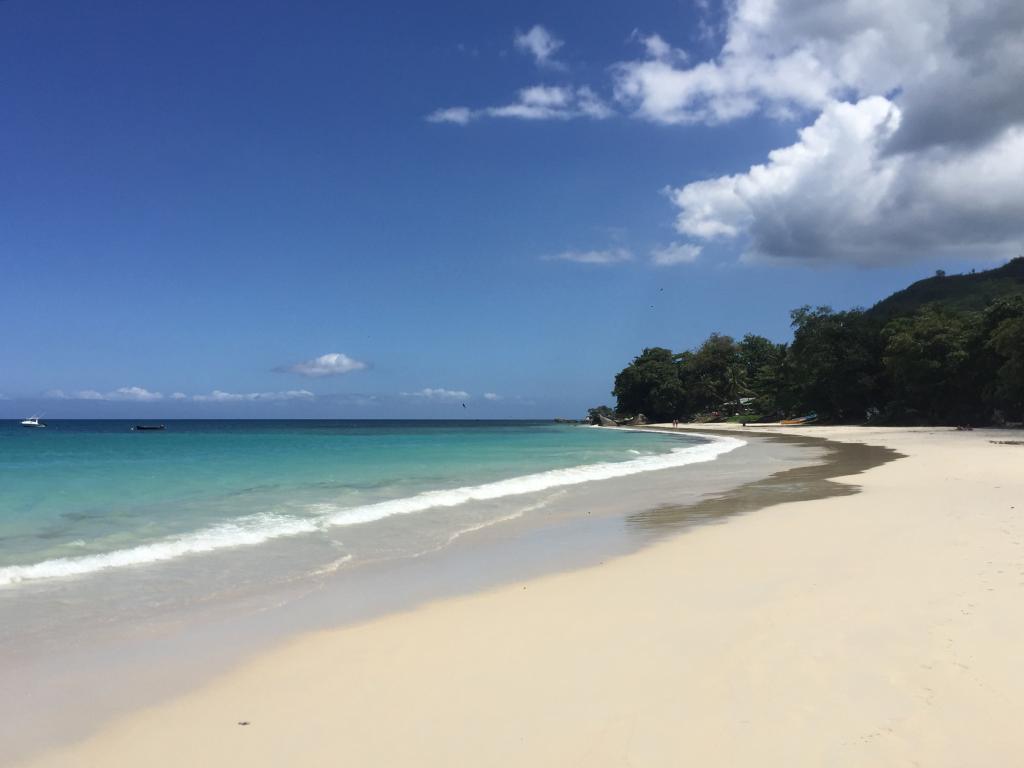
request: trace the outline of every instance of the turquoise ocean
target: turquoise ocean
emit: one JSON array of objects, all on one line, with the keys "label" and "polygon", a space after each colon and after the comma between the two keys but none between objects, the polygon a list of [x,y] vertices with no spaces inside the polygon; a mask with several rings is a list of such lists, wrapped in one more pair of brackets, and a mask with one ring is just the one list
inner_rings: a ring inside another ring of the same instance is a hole
[{"label": "turquoise ocean", "polygon": [[[465,532],[501,522],[544,504],[544,493],[572,485],[713,459],[728,446],[699,437],[608,430],[547,422],[451,421],[170,421],[163,431],[134,431],[132,421],[50,421],[46,429],[29,429],[9,421],[0,426],[0,591],[18,590],[32,584],[63,583],[116,572],[131,573],[162,564],[196,565],[243,550],[251,572],[260,550],[288,540],[305,542],[307,547],[288,551],[287,573],[314,572],[359,560],[410,555],[444,545]],[[217,560],[219,577],[232,564]]]}]

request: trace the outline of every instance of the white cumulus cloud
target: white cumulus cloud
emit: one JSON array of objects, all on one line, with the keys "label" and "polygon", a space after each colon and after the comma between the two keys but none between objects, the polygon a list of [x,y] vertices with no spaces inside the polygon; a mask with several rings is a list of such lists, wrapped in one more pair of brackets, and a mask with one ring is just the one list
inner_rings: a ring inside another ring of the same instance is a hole
[{"label": "white cumulus cloud", "polygon": [[989,256],[1017,246],[1024,231],[1024,195],[1019,194],[1024,173],[1024,129],[1016,127],[1003,132],[995,141],[968,149],[934,148],[929,152],[889,154],[885,146],[900,129],[902,114],[897,105],[882,97],[870,97],[854,104],[831,102],[813,124],[801,131],[798,143],[771,152],[766,163],[751,167],[747,172],[691,183],[670,193],[679,210],[677,227],[681,233],[704,239],[744,237],[747,259],[840,260],[864,264],[880,264],[951,251],[967,255]]},{"label": "white cumulus cloud", "polygon": [[1024,197],[1019,192],[1024,152],[1024,3],[998,0],[983,3],[938,0],[740,0],[730,8],[723,46],[717,57],[690,65],[667,58],[661,45],[647,45],[646,57],[614,67],[616,97],[639,118],[665,124],[720,123],[756,114],[808,120],[794,144],[771,151],[765,161],[740,172],[684,184],[669,193],[678,210],[677,230],[697,241],[734,241],[749,259],[879,264],[950,253],[988,257],[1015,253],[1024,239]]},{"label": "white cumulus cloud", "polygon": [[363,362],[354,359],[342,353],[328,353],[315,358],[291,365],[277,367],[274,371],[295,373],[309,377],[321,377],[342,374],[365,369],[367,365]]},{"label": "white cumulus cloud", "polygon": [[[701,242],[724,241],[750,259],[876,264],[955,253],[989,258],[1017,253],[1024,239],[1024,196],[1019,192],[1024,148],[1024,1],[1008,0],[735,0],[722,4],[724,22],[712,28],[708,1],[699,0],[700,37],[718,51],[702,60],[686,54],[657,33],[631,35],[643,52],[610,68],[610,83],[539,85],[521,89],[513,102],[480,108],[460,106],[435,111],[428,120],[465,125],[478,119],[562,120],[585,117],[606,118],[618,112],[660,125],[716,125],[757,116],[794,123],[795,141],[768,153],[762,162],[708,178],[684,178],[669,192],[677,212],[677,230],[689,240],[653,250],[654,265],[692,261]],[[520,47],[538,60],[553,60],[556,39],[540,27],[522,35]],[[553,258],[605,264],[628,260],[616,250],[569,252]],[[614,108],[597,94],[609,86],[614,96]]]},{"label": "white cumulus cloud", "polygon": [[[635,107],[639,116],[666,123],[719,122],[744,116],[763,108],[818,110],[831,100],[853,96],[888,95],[900,89],[916,95],[952,78],[960,82],[969,70],[975,76],[971,84],[987,93],[988,107],[1011,93],[1012,77],[1024,72],[1021,54],[1022,5],[1014,0],[990,0],[985,3],[956,0],[742,0],[729,9],[725,41],[716,57],[684,67],[666,61],[664,41],[646,42],[647,57],[622,63],[614,69],[618,98]],[[952,119],[960,101],[948,89],[941,96]],[[1018,97],[1010,110],[1019,116],[1024,110]]]}]

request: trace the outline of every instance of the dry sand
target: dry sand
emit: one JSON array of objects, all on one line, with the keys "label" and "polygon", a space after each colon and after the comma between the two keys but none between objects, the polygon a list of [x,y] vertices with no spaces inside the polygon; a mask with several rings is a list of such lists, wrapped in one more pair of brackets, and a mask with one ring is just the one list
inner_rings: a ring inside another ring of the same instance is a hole
[{"label": "dry sand", "polygon": [[112,722],[86,741],[36,757],[33,766],[701,766],[1008,766],[1024,764],[1024,448],[991,442],[1021,438],[1005,432],[834,428],[807,428],[787,431],[891,447],[907,455],[847,480],[864,488],[859,494],[782,504],[687,531],[642,551],[591,567],[434,604],[350,628],[304,635],[225,674],[192,693]]}]

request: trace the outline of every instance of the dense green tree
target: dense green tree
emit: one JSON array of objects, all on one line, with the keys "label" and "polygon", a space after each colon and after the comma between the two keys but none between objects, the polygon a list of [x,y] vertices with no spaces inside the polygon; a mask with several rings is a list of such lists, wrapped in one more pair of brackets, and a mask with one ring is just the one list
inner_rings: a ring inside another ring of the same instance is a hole
[{"label": "dense green tree", "polygon": [[995,403],[1013,419],[1019,421],[1024,419],[1024,316],[1005,320],[996,328],[989,340],[990,347],[1004,359],[998,371],[995,390]]},{"label": "dense green tree", "polygon": [[867,318],[862,310],[836,312],[826,306],[814,308],[805,306],[790,313],[795,336],[789,349],[794,401],[802,410],[812,410],[829,419],[840,421],[862,421],[869,408],[878,407],[882,382],[881,345],[877,325]]},{"label": "dense green tree", "polygon": [[784,410],[792,405],[792,398],[788,392],[789,386],[787,345],[775,343],[762,336],[747,333],[739,344],[739,355],[745,372],[747,395],[755,398],[753,409],[760,414],[772,414],[780,410]]},{"label": "dense green tree", "polygon": [[685,409],[686,395],[680,375],[680,363],[669,349],[662,348],[647,348],[616,376],[613,393],[617,399],[617,410],[619,414],[634,415],[641,413],[654,420],[669,420],[677,417]]},{"label": "dense green tree", "polygon": [[985,340],[985,352],[994,357],[992,383],[989,393],[989,403],[1014,420],[1021,420],[1024,416],[1024,297],[1019,296],[994,302],[986,311],[982,318]]},{"label": "dense green tree", "polygon": [[731,336],[713,333],[703,344],[682,360],[682,377],[688,397],[688,403],[694,411],[705,411],[723,409],[734,413],[738,408],[738,400],[747,394],[746,373],[738,345]]},{"label": "dense green tree", "polygon": [[971,375],[972,350],[978,345],[978,319],[976,313],[958,313],[929,305],[913,316],[896,319],[887,324],[882,334],[885,342],[883,362],[891,384],[889,407],[890,413],[904,421],[936,422],[950,417],[957,421],[970,421],[978,409],[977,397],[971,394],[976,390]]}]

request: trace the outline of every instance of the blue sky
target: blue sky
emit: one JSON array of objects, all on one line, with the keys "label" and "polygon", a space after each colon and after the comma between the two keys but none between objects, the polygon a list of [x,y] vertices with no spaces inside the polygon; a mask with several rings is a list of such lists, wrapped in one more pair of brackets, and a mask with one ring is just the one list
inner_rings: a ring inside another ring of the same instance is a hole
[{"label": "blue sky", "polygon": [[[1010,55],[972,82],[974,121],[948,115],[935,87],[993,54],[959,40],[961,28],[1020,30],[1015,4],[993,3],[984,16],[948,24],[921,3],[922,49],[880,58],[864,41],[905,52],[897,13],[868,20],[840,14],[816,32],[779,1],[769,13],[752,0],[724,7],[712,2],[419,3],[151,2],[8,2],[0,3],[0,179],[0,416],[125,416],[520,417],[579,416],[587,406],[609,401],[612,375],[645,346],[691,347],[714,331],[788,339],[788,310],[803,304],[867,305],[940,267],[952,272],[998,264],[1020,251],[1021,96],[1005,107],[1020,65]],[[940,65],[923,73],[925,53]],[[998,114],[983,101],[1001,98]]]}]

